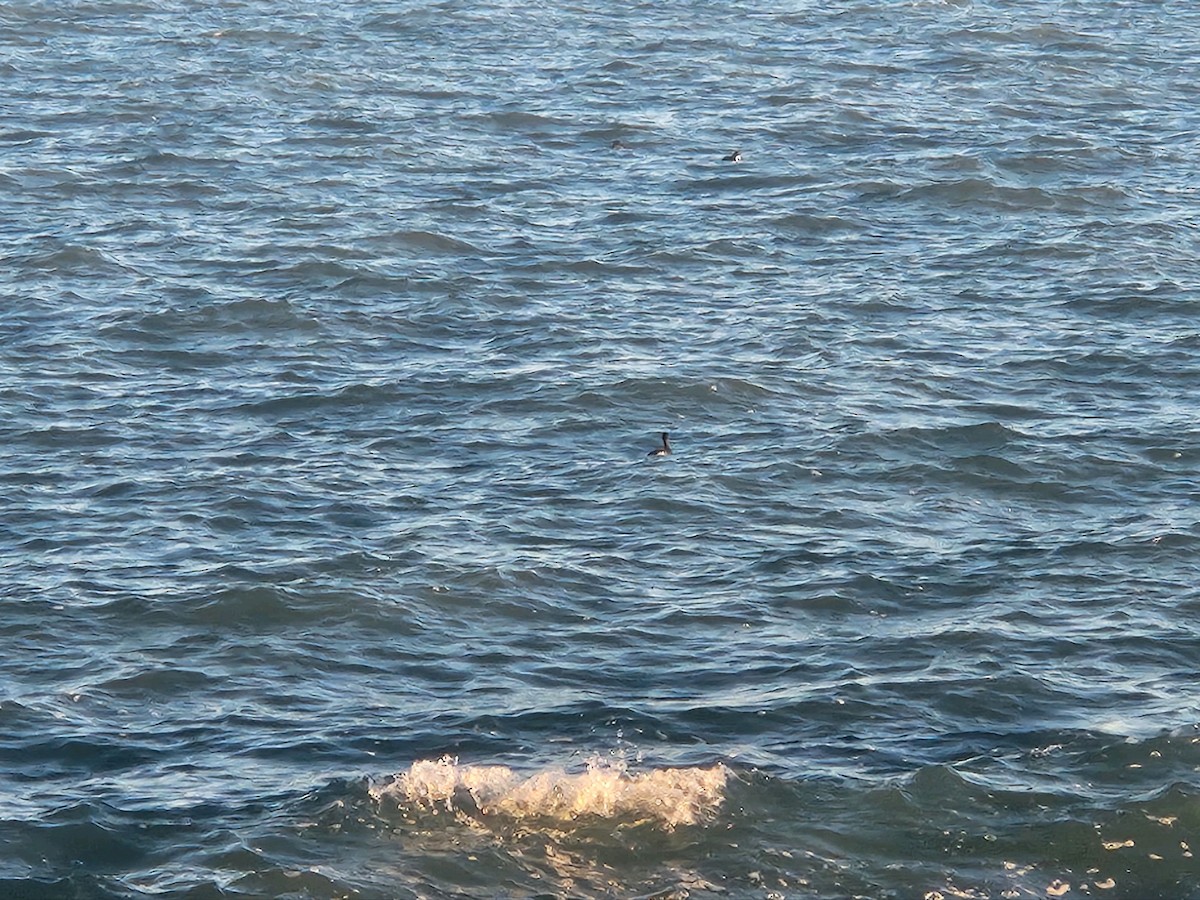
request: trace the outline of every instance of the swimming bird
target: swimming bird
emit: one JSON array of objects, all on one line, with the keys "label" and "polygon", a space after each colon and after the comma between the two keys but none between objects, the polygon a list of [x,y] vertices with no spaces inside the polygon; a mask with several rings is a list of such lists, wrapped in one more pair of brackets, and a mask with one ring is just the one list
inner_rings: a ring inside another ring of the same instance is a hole
[{"label": "swimming bird", "polygon": [[646,456],[653,457],[660,457],[670,455],[672,451],[668,441],[668,432],[662,432],[661,434],[662,446],[649,452]]},{"label": "swimming bird", "polygon": [[744,159],[740,150],[733,150],[728,156],[723,157],[723,161],[739,163]]}]

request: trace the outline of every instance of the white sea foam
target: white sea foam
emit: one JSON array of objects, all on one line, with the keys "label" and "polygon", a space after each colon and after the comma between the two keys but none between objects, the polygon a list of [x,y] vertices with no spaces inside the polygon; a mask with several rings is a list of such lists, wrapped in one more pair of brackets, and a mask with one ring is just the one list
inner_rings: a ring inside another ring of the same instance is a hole
[{"label": "white sea foam", "polygon": [[506,766],[461,765],[455,758],[445,757],[439,760],[419,761],[384,784],[372,786],[371,792],[378,801],[390,800],[409,810],[446,811],[476,819],[496,816],[516,820],[546,819],[560,823],[593,818],[647,821],[667,829],[709,821],[722,803],[729,771],[725,766],[670,768],[630,772],[624,764],[598,760],[590,761],[585,771],[573,773],[558,768],[524,775]]}]

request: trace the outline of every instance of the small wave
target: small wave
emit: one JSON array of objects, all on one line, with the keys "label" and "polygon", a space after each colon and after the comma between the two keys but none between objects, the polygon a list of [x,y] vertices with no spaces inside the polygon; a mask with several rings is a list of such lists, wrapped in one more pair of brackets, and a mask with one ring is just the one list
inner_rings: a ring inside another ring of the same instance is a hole
[{"label": "small wave", "polygon": [[435,232],[410,230],[396,232],[381,237],[374,242],[383,245],[391,244],[424,252],[440,253],[452,255],[465,255],[475,257],[486,255],[485,250],[470,243],[451,236]]},{"label": "small wave", "polygon": [[187,601],[179,610],[184,615],[200,624],[228,626],[235,623],[253,628],[269,628],[277,626],[290,626],[318,620],[332,622],[339,616],[339,607],[331,606],[321,600],[311,603],[295,591],[274,585],[257,583],[272,576],[236,566],[223,566],[216,570],[225,580],[242,582]]},{"label": "small wave", "polygon": [[311,117],[303,123],[309,128],[321,132],[338,132],[372,134],[383,132],[382,126],[378,123],[362,117],[353,115],[323,114]]},{"label": "small wave", "polygon": [[246,46],[264,45],[273,47],[280,46],[315,50],[321,47],[320,40],[310,35],[281,29],[233,28],[214,31],[205,36],[231,44],[240,44]]},{"label": "small wave", "polygon": [[445,757],[439,760],[416,761],[408,770],[369,790],[376,801],[395,801],[400,808],[412,811],[446,811],[473,821],[491,817],[527,821],[547,820],[556,823],[595,819],[625,819],[651,823],[667,830],[710,821],[722,802],[729,771],[725,766],[670,768],[630,773],[623,764],[591,760],[583,773],[570,773],[560,769],[548,769],[526,776],[506,766],[460,765],[455,758]]},{"label": "small wave", "polygon": [[0,143],[18,145],[30,143],[50,137],[52,133],[40,129],[26,128],[17,128],[0,134]]},{"label": "small wave", "polygon": [[950,425],[930,427],[908,427],[900,429],[893,433],[903,443],[914,447],[923,446],[948,452],[954,455],[978,456],[1004,447],[1021,437],[1020,433],[994,421],[963,425]]},{"label": "small wave", "polygon": [[801,213],[789,213],[773,219],[770,224],[776,229],[789,234],[808,235],[823,235],[841,232],[861,230],[861,224],[850,218],[836,214],[820,215]]},{"label": "small wave", "polygon": [[51,272],[61,275],[87,275],[131,271],[128,267],[120,263],[116,259],[97,248],[78,244],[64,244],[55,248],[29,256],[20,262],[34,269]]},{"label": "small wave", "polygon": [[570,120],[559,117],[541,115],[520,110],[501,110],[486,113],[476,117],[484,122],[488,122],[501,129],[509,130],[540,131],[560,129],[571,126]]},{"label": "small wave", "polygon": [[945,182],[935,182],[914,187],[902,193],[903,198],[933,202],[953,206],[977,204],[1012,210],[1048,209],[1054,206],[1054,198],[1048,192],[1037,187],[1014,187],[998,184],[984,178],[966,178]]},{"label": "small wave", "polygon": [[764,248],[754,240],[721,238],[702,245],[698,248],[701,253],[719,257],[750,257],[759,258],[765,254]]},{"label": "small wave", "polygon": [[[230,301],[210,303],[187,307],[169,307],[146,312],[136,311],[121,314],[112,322],[104,326],[102,333],[106,337],[134,341],[160,341],[194,340],[199,336],[221,335],[248,330],[258,330],[275,336],[286,330],[303,332],[316,330],[319,326],[318,320],[288,300],[252,297]],[[220,358],[213,358],[214,363],[225,362]],[[200,354],[188,353],[193,359]]]}]

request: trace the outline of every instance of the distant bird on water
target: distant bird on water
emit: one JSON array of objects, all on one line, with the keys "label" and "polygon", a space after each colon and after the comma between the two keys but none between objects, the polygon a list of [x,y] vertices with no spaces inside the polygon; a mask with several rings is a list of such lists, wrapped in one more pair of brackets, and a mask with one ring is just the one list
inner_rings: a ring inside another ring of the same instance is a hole
[{"label": "distant bird on water", "polygon": [[740,150],[733,150],[728,156],[723,157],[723,161],[738,163],[742,162],[743,158],[742,154]]},{"label": "distant bird on water", "polygon": [[661,433],[662,446],[651,451],[646,455],[650,457],[660,457],[670,455],[672,451],[669,444],[667,431]]}]

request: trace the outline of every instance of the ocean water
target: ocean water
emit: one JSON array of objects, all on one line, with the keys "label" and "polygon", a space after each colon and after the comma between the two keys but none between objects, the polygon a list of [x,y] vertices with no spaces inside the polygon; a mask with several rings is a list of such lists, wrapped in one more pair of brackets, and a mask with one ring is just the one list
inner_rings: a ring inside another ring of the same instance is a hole
[{"label": "ocean water", "polygon": [[[1200,898],[1200,217],[1200,5],[1156,0],[949,0],[743,3],[187,0],[8,0],[0,19],[0,897],[27,900],[282,898]],[[668,430],[674,454],[647,457]]]}]

